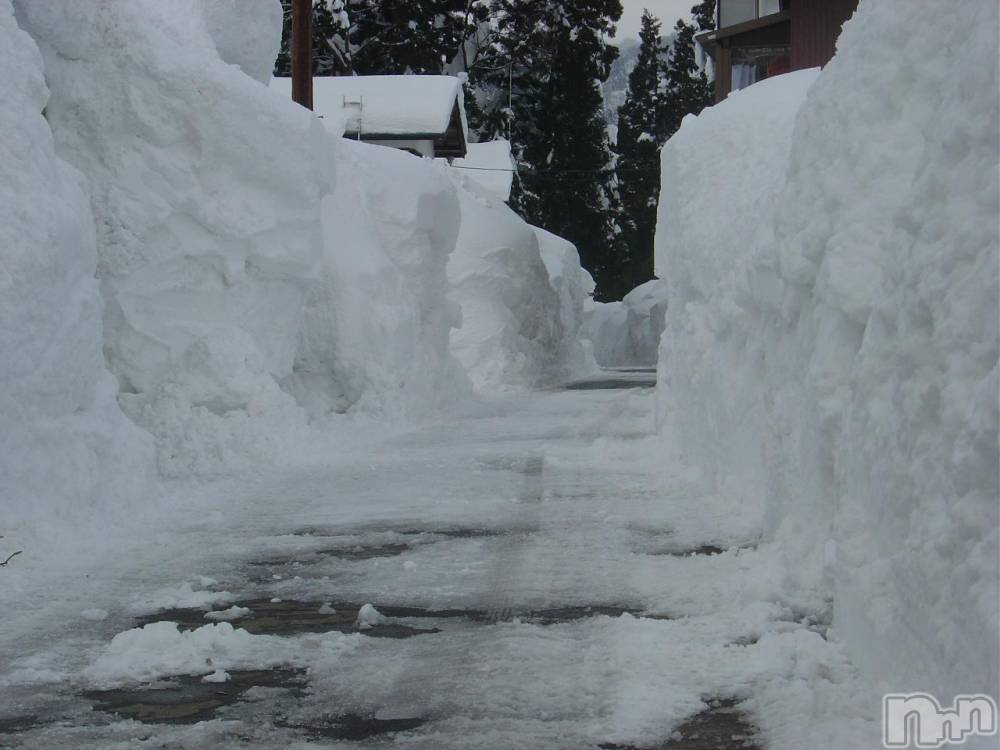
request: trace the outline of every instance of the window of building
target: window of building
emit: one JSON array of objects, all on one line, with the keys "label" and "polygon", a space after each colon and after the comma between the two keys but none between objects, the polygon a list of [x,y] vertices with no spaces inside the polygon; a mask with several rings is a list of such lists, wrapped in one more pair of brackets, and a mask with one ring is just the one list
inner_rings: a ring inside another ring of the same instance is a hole
[{"label": "window of building", "polygon": [[719,29],[753,20],[780,12],[784,4],[783,0],[720,0],[719,7]]},{"label": "window of building", "polygon": [[738,90],[746,87],[760,80],[790,71],[790,47],[785,44],[776,46],[746,47],[733,49],[732,64],[732,90]]}]

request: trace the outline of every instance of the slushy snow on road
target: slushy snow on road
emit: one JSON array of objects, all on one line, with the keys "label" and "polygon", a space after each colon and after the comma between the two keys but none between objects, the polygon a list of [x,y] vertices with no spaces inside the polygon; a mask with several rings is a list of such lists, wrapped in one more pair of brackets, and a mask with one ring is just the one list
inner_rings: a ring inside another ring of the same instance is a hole
[{"label": "slushy snow on road", "polygon": [[[573,243],[524,221],[511,206],[511,143],[475,144],[455,163],[343,138],[345,122],[298,107],[271,78],[284,20],[279,0],[0,0],[0,646],[0,746],[22,748],[358,746],[359,740],[422,750],[680,747],[711,734],[761,750],[867,750],[881,744],[880,701],[886,692],[999,695],[998,400],[998,7],[994,1],[862,0],[829,65],[765,79],[686,119],[663,149],[654,279],[603,305]],[[384,95],[371,109],[408,126],[426,120],[427,102]],[[352,23],[352,4],[331,0],[317,10]],[[460,79],[440,77],[438,88],[451,107]],[[996,738],[972,737],[965,747],[986,750]]]}]

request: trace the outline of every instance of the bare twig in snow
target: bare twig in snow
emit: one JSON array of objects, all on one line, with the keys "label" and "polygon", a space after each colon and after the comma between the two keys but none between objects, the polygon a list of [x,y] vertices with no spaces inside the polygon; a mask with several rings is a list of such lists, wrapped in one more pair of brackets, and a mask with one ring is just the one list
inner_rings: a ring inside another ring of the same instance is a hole
[{"label": "bare twig in snow", "polygon": [[11,560],[18,555],[22,554],[21,550],[16,551],[10,555],[2,562],[0,562],[0,567],[6,567]]}]

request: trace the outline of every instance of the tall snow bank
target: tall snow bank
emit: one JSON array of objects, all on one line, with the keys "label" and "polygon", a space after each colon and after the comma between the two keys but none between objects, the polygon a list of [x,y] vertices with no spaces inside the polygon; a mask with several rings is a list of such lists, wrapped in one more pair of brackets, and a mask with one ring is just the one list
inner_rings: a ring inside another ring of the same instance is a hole
[{"label": "tall snow bank", "polygon": [[206,0],[202,6],[207,30],[215,43],[219,56],[227,63],[239,66],[245,74],[265,84],[271,79],[275,61],[279,53],[283,18],[283,12],[280,0]]},{"label": "tall snow bank", "polygon": [[303,448],[327,444],[309,430],[345,411],[381,416],[422,414],[468,386],[449,349],[448,334],[456,316],[447,298],[446,262],[458,235],[459,209],[455,191],[440,169],[390,150],[349,144],[331,136],[318,118],[264,85],[280,32],[280,9],[271,1],[188,0],[117,3],[83,0],[66,6],[21,2],[21,15],[46,57],[53,96],[47,111],[60,152],[86,175],[98,228],[99,275],[106,304],[104,349],[119,386],[119,403],[156,438],[160,470],[168,476],[232,474],[260,464],[303,459],[313,454]]},{"label": "tall snow bank", "polygon": [[0,77],[6,83],[0,103],[0,273],[0,447],[0,533],[10,537],[14,528],[40,527],[43,520],[58,517],[78,523],[89,517],[100,517],[103,523],[121,514],[141,495],[148,495],[148,466],[152,456],[152,442],[121,413],[115,400],[115,385],[103,362],[102,348],[101,299],[94,275],[97,264],[95,229],[81,175],[56,156],[50,128],[42,114],[48,98],[41,55],[31,38],[18,28],[9,0],[0,0]]},{"label": "tall snow bank", "polygon": [[566,376],[583,375],[597,368],[592,353],[581,339],[587,305],[591,302],[596,285],[590,273],[582,268],[578,251],[575,245],[567,240],[538,227],[532,227],[539,244],[540,255],[548,273],[550,283],[555,290],[559,301],[558,316],[563,328],[563,340],[561,348],[561,368]]},{"label": "tall snow bank", "polygon": [[395,149],[335,139],[340,151],[338,189],[323,201],[324,259],[322,278],[309,295],[293,371],[286,384],[317,422],[347,409],[383,417],[419,417],[470,390],[468,379],[450,350],[449,333],[458,322],[457,308],[448,298],[447,263],[457,239],[461,218],[457,193],[440,166]]},{"label": "tall snow bank", "polygon": [[[52,97],[46,110],[60,153],[86,175],[98,231],[98,270],[105,302],[105,351],[128,413],[157,437],[161,470],[168,475],[226,472],[265,458],[279,457],[289,431],[302,429],[306,418],[276,382],[291,374],[307,293],[315,282],[322,257],[321,199],[332,190],[335,162],[324,129],[310,113],[291,104],[219,57],[219,47],[244,67],[260,67],[273,50],[267,44],[253,61],[244,40],[264,36],[253,13],[243,14],[245,3],[80,0],[69,4],[18,2],[19,17],[42,49]],[[209,27],[230,29],[225,39],[213,39]],[[279,34],[269,13],[262,26]],[[241,24],[254,30],[234,32]]]},{"label": "tall snow bank", "polygon": [[467,157],[454,159],[451,168],[462,170],[466,180],[474,183],[492,196],[505,202],[509,200],[512,188],[515,165],[512,157],[510,141],[502,138],[498,138],[492,141],[467,144]]},{"label": "tall snow bank", "polygon": [[554,383],[571,376],[575,367],[585,360],[577,335],[585,279],[574,272],[567,247],[551,237],[541,237],[564,298],[554,288],[540,250],[540,235],[499,199],[453,171],[461,208],[461,229],[447,271],[452,288],[452,297],[461,307],[461,326],[452,332],[451,347],[477,388],[532,387]]},{"label": "tall snow bank", "polygon": [[626,295],[620,302],[602,303],[592,303],[586,313],[582,336],[591,341],[596,363],[603,367],[656,366],[659,342],[663,331],[667,304],[667,285],[664,280],[654,279],[638,286]]},{"label": "tall snow bank", "polygon": [[787,547],[791,567],[809,584],[830,587],[835,625],[857,664],[894,691],[927,690],[949,703],[957,693],[996,692],[998,627],[998,409],[997,74],[995,60],[996,3],[943,4],[920,0],[901,15],[893,2],[864,2],[841,36],[838,54],[803,97],[815,74],[806,71],[758,83],[685,123],[663,151],[664,180],[657,236],[657,271],[668,279],[671,311],[660,349],[660,416],[721,489],[767,503],[773,535]]}]

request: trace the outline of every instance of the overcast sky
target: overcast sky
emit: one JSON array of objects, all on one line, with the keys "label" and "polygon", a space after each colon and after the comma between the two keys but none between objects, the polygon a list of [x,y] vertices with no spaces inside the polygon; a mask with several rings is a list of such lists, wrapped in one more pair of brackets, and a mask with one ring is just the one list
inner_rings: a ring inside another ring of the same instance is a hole
[{"label": "overcast sky", "polygon": [[640,21],[643,9],[647,8],[663,22],[663,33],[669,32],[679,17],[689,18],[691,7],[697,4],[697,0],[622,0],[624,11],[622,18],[618,25],[617,39],[632,37],[637,38],[640,27]]}]

